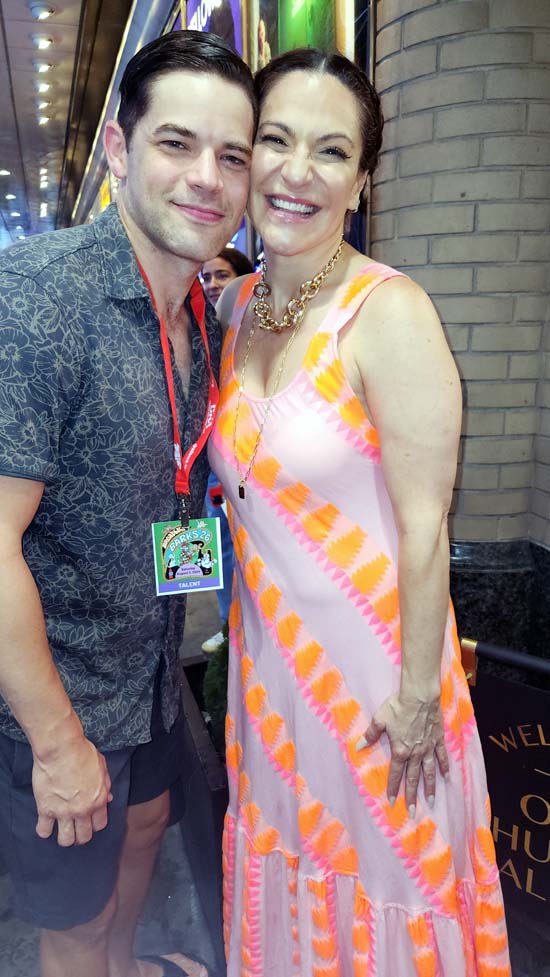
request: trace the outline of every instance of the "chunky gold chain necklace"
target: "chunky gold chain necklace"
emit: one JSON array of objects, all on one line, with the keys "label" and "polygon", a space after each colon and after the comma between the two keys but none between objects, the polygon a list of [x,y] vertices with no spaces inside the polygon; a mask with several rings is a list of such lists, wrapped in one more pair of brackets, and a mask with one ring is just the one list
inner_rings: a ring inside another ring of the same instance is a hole
[{"label": "chunky gold chain necklace", "polygon": [[[265,281],[265,261],[262,265],[260,282],[254,287],[254,292],[261,300],[253,305],[253,319],[248,338],[240,378],[233,430],[233,450],[239,479],[238,494],[240,499],[245,499],[245,486],[255,461],[265,425],[271,409],[273,399],[278,390],[288,355],[293,344],[303,319],[307,305],[317,294],[325,279],[329,275],[341,254],[344,242],[342,240],[337,250],[321,271],[312,279],[300,285],[299,298],[291,300],[287,306],[287,310],[279,324],[274,318],[270,306],[263,301],[263,297],[272,291]],[[244,472],[241,468],[237,452],[237,431],[240,407],[247,365],[257,322],[260,327],[277,333],[287,328],[293,328],[283,352],[273,388],[269,396],[255,441],[250,460]],[[256,291],[263,285],[265,290],[260,294]]]},{"label": "chunky gold chain necklace", "polygon": [[261,274],[259,282],[254,286],[253,292],[259,301],[254,304],[253,311],[257,318],[260,328],[278,333],[286,329],[294,327],[303,319],[307,305],[317,294],[326,277],[333,269],[341,254],[344,242],[342,240],[334,254],[323,268],[313,279],[305,281],[300,287],[298,296],[291,299],[281,320],[277,321],[274,317],[271,307],[265,300],[271,293],[271,287],[266,281],[266,264],[263,258],[261,262]]}]

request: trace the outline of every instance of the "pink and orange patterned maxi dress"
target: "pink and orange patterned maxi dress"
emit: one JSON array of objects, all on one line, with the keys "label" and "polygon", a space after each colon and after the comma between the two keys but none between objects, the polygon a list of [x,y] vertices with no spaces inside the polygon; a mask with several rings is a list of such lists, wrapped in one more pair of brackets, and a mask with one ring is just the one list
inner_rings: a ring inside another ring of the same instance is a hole
[{"label": "pink and orange patterned maxi dress", "polygon": [[[359,753],[354,746],[382,701],[399,688],[400,644],[396,565],[398,536],[381,468],[377,435],[349,385],[338,356],[337,335],[376,286],[398,272],[371,263],[343,288],[312,340],[296,379],[275,395],[244,498],[239,500],[233,442],[238,383],[233,366],[234,341],[257,278],[249,278],[241,289],[224,349],[221,400],[209,455],[229,500],[236,558],[236,582],[230,618],[230,674],[226,736],[230,799],[224,831],[224,924],[229,977],[510,977],[503,904],[491,833],[485,771],[466,680],[461,666],[453,613],[449,613],[442,661],[442,703],[451,769],[449,785],[439,778],[434,809],[429,809],[420,788],[416,817],[410,818],[401,792],[393,808],[385,796],[390,754],[386,739]],[[242,469],[247,469],[266,402],[244,392],[240,404],[237,448]]]}]

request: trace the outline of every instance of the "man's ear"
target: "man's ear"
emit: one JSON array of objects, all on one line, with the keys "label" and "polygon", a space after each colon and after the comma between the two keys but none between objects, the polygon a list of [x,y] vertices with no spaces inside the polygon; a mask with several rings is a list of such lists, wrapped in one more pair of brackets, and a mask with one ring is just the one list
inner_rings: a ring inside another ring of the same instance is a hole
[{"label": "man's ear", "polygon": [[109,120],[106,124],[104,132],[103,141],[109,167],[114,176],[121,180],[126,178],[127,174],[127,162],[128,156],[125,136],[118,122],[114,120]]}]

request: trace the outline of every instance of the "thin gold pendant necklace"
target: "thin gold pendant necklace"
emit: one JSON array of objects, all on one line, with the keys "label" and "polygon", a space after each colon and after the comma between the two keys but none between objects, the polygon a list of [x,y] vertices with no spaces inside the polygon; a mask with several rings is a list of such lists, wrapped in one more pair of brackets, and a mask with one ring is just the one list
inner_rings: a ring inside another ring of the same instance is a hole
[{"label": "thin gold pendant necklace", "polygon": [[[255,461],[265,425],[270,412],[274,396],[278,391],[287,358],[305,314],[308,303],[316,296],[321,286],[334,267],[342,252],[344,243],[342,239],[337,250],[320,272],[312,279],[303,283],[300,287],[298,296],[288,302],[286,311],[279,322],[275,319],[271,308],[265,299],[271,292],[271,288],[266,281],[266,266],[263,260],[261,267],[261,276],[253,291],[259,301],[253,305],[253,319],[248,338],[241,373],[233,429],[233,451],[239,479],[238,494],[240,499],[245,499],[245,486]],[[241,468],[237,452],[237,431],[240,407],[247,365],[257,325],[266,330],[278,333],[286,329],[292,330],[283,352],[273,388],[269,396],[255,441],[250,460],[244,472]]]}]

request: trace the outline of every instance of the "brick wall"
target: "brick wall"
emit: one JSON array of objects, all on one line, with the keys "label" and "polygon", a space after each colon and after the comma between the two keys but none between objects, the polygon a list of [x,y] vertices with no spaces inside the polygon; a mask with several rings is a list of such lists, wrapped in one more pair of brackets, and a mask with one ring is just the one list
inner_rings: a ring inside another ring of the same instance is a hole
[{"label": "brick wall", "polygon": [[548,289],[550,277],[550,0],[377,0],[375,80],[386,118],[384,150],[372,190],[372,256],[406,271],[430,293],[442,319],[464,381],[466,403],[461,458],[451,531],[454,539],[496,541],[527,537],[550,546],[550,337]]}]

